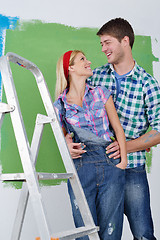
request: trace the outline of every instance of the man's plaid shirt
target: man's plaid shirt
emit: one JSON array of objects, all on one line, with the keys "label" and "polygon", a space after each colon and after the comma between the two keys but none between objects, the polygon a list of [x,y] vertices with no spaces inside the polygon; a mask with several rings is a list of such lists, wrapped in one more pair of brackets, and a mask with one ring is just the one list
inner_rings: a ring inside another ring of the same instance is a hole
[{"label": "man's plaid shirt", "polygon": [[[106,86],[111,92],[115,105],[120,121],[125,133],[127,141],[135,139],[146,133],[149,126],[153,129],[160,132],[160,88],[157,81],[150,75],[141,67],[135,63],[135,67],[133,69],[126,78],[122,79],[121,84],[120,92],[116,98],[116,83],[113,66],[111,64],[107,64],[101,67],[97,68],[93,71],[93,76],[88,79],[87,82],[92,85],[95,86],[99,85]],[[127,168],[131,168],[140,166],[144,164],[146,159],[145,154],[145,150],[141,151],[128,154],[128,164]]]}]

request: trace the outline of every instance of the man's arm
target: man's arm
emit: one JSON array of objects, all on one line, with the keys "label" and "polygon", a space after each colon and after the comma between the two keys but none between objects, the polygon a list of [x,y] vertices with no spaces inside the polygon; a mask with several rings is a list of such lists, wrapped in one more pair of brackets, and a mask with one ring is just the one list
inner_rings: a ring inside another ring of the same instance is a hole
[{"label": "man's arm", "polygon": [[[160,144],[160,132],[159,132],[155,130],[152,130],[150,131],[138,138],[133,140],[127,141],[127,153],[135,152],[138,151],[145,150],[149,148],[158,144]],[[120,155],[119,146],[117,141],[115,141],[107,147],[107,153],[108,153],[115,152],[109,156],[111,157],[114,157],[115,159],[120,157]]]},{"label": "man's arm", "polygon": [[144,150],[151,147],[156,145],[160,143],[160,134],[159,132],[155,130],[152,130],[150,131],[138,138],[127,142],[127,153],[139,151]]},{"label": "man's arm", "polygon": [[147,119],[148,117],[148,122],[152,130],[148,132],[136,139],[127,142],[127,151],[128,153],[133,152],[144,150],[156,145],[160,143],[160,88],[158,83],[154,78],[150,77],[147,79],[149,80],[145,80],[143,89],[144,95],[144,103]]},{"label": "man's arm", "polygon": [[[154,79],[150,77],[147,81],[146,80],[144,86],[145,100],[146,114],[148,118],[149,123],[150,127],[154,130],[152,130],[137,138],[133,140],[127,141],[127,153],[135,152],[148,149],[149,148],[160,143],[160,90],[158,82]],[[116,158],[120,157],[119,147],[117,142],[115,140],[109,147],[108,145],[107,153],[115,151],[112,155],[109,156]]]}]

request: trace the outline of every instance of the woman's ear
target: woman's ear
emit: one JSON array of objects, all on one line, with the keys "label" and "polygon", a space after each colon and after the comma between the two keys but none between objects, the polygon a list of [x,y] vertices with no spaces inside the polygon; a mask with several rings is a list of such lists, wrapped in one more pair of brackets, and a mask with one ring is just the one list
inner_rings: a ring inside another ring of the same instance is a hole
[{"label": "woman's ear", "polygon": [[69,66],[68,70],[71,71],[75,70],[74,69],[73,65],[71,66]]}]

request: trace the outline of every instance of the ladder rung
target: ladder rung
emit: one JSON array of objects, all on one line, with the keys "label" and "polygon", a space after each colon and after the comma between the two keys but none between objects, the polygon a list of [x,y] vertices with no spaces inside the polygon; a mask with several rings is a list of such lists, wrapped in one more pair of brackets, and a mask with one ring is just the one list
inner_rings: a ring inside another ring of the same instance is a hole
[{"label": "ladder rung", "polygon": [[94,233],[99,231],[99,227],[95,226],[93,227],[89,227],[85,226],[87,227],[82,227],[76,228],[72,230],[67,231],[54,234],[55,235],[54,238],[52,237],[54,239],[58,238],[60,240],[69,240],[73,239],[87,235]]},{"label": "ladder rung", "polygon": [[37,119],[36,120],[37,124],[45,124],[50,123],[56,120],[48,116],[40,114],[37,114]]},{"label": "ladder rung", "polygon": [[38,171],[37,175],[38,173],[38,177],[40,180],[44,180],[57,179],[67,179],[72,178],[74,174],[72,173],[39,173]]},{"label": "ladder rung", "polygon": [[[73,177],[73,173],[37,173],[38,179],[41,180],[46,180],[63,179],[68,179]],[[0,177],[0,181],[26,181],[25,174],[23,173],[12,173],[10,174],[1,174]]]},{"label": "ladder rung", "polygon": [[13,173],[9,174],[1,174],[0,176],[0,180],[3,181],[22,181],[27,180],[25,178],[25,174],[23,173]]},{"label": "ladder rung", "polygon": [[15,110],[15,107],[5,103],[3,103],[1,101],[0,106],[0,113],[7,113],[11,112]]}]

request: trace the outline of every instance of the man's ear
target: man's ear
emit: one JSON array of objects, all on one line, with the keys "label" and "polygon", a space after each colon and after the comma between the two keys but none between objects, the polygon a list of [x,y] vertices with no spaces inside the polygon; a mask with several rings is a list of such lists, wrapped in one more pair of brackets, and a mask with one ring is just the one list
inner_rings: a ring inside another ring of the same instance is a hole
[{"label": "man's ear", "polygon": [[130,45],[129,38],[130,37],[126,36],[122,39],[124,46]]}]

